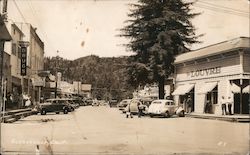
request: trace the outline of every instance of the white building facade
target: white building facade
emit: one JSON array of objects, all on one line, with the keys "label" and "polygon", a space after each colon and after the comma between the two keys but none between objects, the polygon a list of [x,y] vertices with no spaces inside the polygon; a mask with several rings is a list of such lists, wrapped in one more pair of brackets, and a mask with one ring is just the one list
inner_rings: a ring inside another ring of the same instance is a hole
[{"label": "white building facade", "polygon": [[206,102],[210,102],[212,105],[208,113],[222,115],[222,96],[229,101],[230,99],[232,103],[232,112],[235,114],[249,114],[249,105],[250,99],[249,95],[250,89],[249,85],[250,75],[250,42],[249,38],[243,37],[238,38],[216,44],[199,49],[198,50],[182,54],[176,57],[175,64],[176,71],[174,85],[175,83],[175,89],[173,93],[175,102],[187,109],[185,101],[189,95],[191,97],[192,101],[191,111],[197,113],[205,113]]}]

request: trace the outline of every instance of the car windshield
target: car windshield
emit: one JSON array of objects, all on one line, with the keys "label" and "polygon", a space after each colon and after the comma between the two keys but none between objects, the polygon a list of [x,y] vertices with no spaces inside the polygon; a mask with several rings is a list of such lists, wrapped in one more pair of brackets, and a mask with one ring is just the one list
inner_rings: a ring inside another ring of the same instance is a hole
[{"label": "car windshield", "polygon": [[130,101],[127,100],[125,100],[121,102],[123,103],[121,104],[126,104]]},{"label": "car windshield", "polygon": [[166,102],[165,105],[174,105],[174,102]]}]

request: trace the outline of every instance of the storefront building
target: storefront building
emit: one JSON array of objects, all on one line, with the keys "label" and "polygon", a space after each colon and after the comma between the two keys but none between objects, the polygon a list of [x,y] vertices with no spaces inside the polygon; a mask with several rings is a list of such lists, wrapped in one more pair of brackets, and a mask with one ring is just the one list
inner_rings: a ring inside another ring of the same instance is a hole
[{"label": "storefront building", "polygon": [[177,56],[175,62],[175,81],[174,79],[175,88],[173,94],[175,102],[182,106],[187,110],[188,104],[187,106],[186,100],[189,96],[191,99],[191,112],[200,113],[208,113],[222,115],[222,104],[223,100],[232,103],[232,114],[249,114],[250,90],[250,38],[244,37],[238,38],[226,41],[183,54]]}]

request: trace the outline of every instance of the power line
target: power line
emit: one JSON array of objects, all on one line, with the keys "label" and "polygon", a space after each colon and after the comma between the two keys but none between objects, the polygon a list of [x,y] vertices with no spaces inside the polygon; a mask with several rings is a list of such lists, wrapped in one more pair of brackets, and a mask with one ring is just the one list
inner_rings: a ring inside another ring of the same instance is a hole
[{"label": "power line", "polygon": [[240,10],[232,8],[219,5],[218,5],[211,3],[209,3],[201,0],[199,1],[198,2],[213,6],[218,8],[222,8],[237,12],[248,14],[250,13],[248,12],[247,12]]},{"label": "power line", "polygon": [[53,51],[56,51],[53,45],[52,43],[51,45],[51,43],[46,32],[47,31],[44,31],[38,18],[37,17],[37,13],[33,6],[31,1],[26,1],[29,3],[27,3],[30,8],[31,11],[34,18],[37,22],[37,24],[40,28],[40,29],[43,34],[43,35],[46,39],[48,44],[49,44]]},{"label": "power line", "polygon": [[245,17],[249,18],[249,14],[241,13],[234,12],[230,10],[222,9],[206,5],[202,4],[200,4],[197,3],[193,5],[195,6],[206,9],[213,11],[218,12],[229,14],[235,15],[243,17]]},{"label": "power line", "polygon": [[13,0],[14,3],[16,7],[22,18],[25,23],[27,23],[27,21],[21,11],[15,0]]}]

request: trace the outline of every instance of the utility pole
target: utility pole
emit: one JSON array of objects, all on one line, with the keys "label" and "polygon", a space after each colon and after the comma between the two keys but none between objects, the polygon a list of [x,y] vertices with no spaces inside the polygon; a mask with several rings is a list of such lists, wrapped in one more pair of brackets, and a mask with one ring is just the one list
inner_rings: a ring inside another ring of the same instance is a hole
[{"label": "utility pole", "polygon": [[56,63],[56,64],[55,68],[56,66],[55,71],[56,69],[55,74],[56,74],[55,77],[55,98],[57,98],[57,86],[58,78],[57,73],[58,75],[57,70],[58,65],[57,67],[58,63],[58,56],[59,58],[58,54],[59,52],[57,49]]},{"label": "utility pole", "polygon": [[[1,33],[0,38],[0,75],[0,101],[1,105],[0,108],[1,114],[4,107],[5,109],[4,96],[4,89],[3,85],[4,81],[4,75],[3,77],[4,71],[3,73],[4,59],[4,46],[6,41],[8,41],[12,40],[12,39],[5,25],[5,21],[7,20],[7,0],[3,0],[2,10],[0,7],[0,27],[2,35]],[[1,0],[0,1],[1,3]],[[1,117],[2,119],[2,116]]]},{"label": "utility pole", "polygon": [[[4,113],[5,112],[1,111],[5,109],[3,96],[3,78],[4,80],[3,72],[3,68],[4,62],[3,64],[4,58],[4,45],[6,41],[8,41],[12,40],[12,39],[6,27],[4,22],[7,18],[6,19],[7,11],[7,0],[3,0],[2,13],[1,10],[1,5],[0,8],[0,27],[1,31],[0,40],[0,75],[1,73],[0,78],[0,118],[1,118],[0,122],[2,122],[3,121]],[[0,155],[2,152],[2,143],[0,139]],[[0,133],[2,133],[1,126],[0,124]],[[0,4],[1,2],[1,0],[0,0]]]}]

